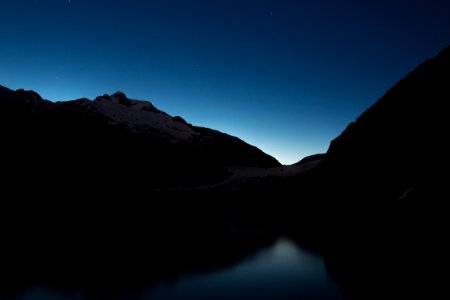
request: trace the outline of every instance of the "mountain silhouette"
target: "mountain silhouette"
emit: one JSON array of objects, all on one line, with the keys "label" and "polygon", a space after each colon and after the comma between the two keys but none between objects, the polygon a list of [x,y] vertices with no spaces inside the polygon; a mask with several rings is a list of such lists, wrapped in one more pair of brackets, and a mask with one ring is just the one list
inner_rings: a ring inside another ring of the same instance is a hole
[{"label": "mountain silhouette", "polygon": [[[6,157],[10,158],[4,167],[8,171],[10,182],[23,183],[31,178],[30,182],[39,188],[46,184],[70,184],[78,180],[77,176],[83,175],[83,180],[105,185],[110,189],[119,186],[139,186],[146,190],[198,186],[221,180],[228,176],[227,166],[275,167],[280,165],[276,160],[255,147],[251,146],[239,139],[214,130],[193,126],[180,117],[172,117],[154,107],[150,102],[128,99],[123,92],[98,97],[92,101],[85,99],[55,103],[42,99],[36,92],[23,90],[13,91],[0,86],[0,129]],[[40,170],[46,170],[45,182],[41,181]]]},{"label": "mountain silhouette", "polygon": [[412,227],[429,226],[425,220],[429,218],[429,209],[438,207],[443,190],[440,173],[443,169],[442,160],[446,155],[448,147],[445,140],[446,132],[445,99],[450,98],[450,46],[433,58],[422,64],[393,87],[378,101],[345,129],[341,135],[331,142],[329,150],[318,166],[311,172],[309,180],[323,187],[313,198],[328,199],[328,204],[341,211],[351,208],[360,208],[359,221],[367,224],[371,223],[381,225],[380,216],[384,216],[386,223],[396,222]]},{"label": "mountain silhouette", "polygon": [[365,191],[365,198],[392,200],[407,196],[408,192],[418,188],[438,169],[437,164],[431,162],[433,157],[442,157],[446,150],[445,133],[446,123],[444,114],[445,100],[450,97],[450,91],[448,87],[450,83],[450,48],[447,48],[437,56],[421,65],[391,89],[378,101],[354,122],[338,137],[332,142],[325,158],[322,163],[323,170],[331,176],[340,175],[336,180],[340,182],[356,183],[351,187],[344,188],[355,194]]},{"label": "mountain silhouette", "polygon": [[[386,297],[405,299],[420,296],[426,298],[441,295],[446,286],[438,270],[447,256],[443,239],[448,233],[448,219],[443,198],[446,193],[443,177],[448,147],[446,139],[447,133],[446,100],[450,98],[450,46],[435,57],[423,63],[393,87],[378,101],[345,129],[343,133],[331,142],[330,147],[322,161],[310,172],[289,183],[289,191],[303,192],[297,201],[308,207],[307,213],[299,212],[297,218],[307,216],[301,224],[293,225],[302,228],[308,224],[319,224],[312,230],[311,239],[330,255],[330,262],[339,277],[364,299]],[[376,291],[368,295],[368,291]]]}]

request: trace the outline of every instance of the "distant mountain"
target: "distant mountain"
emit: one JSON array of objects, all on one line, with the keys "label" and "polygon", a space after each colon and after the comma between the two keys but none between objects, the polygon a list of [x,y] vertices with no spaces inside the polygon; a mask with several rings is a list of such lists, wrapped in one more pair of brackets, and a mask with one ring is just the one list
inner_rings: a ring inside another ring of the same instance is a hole
[{"label": "distant mountain", "polygon": [[309,156],[305,157],[298,162],[293,165],[300,165],[306,163],[314,162],[318,162],[322,160],[325,156],[325,154],[316,154]]},{"label": "distant mountain", "polygon": [[[55,103],[42,99],[36,92],[21,90],[13,91],[0,86],[0,131],[3,148],[3,157],[8,158],[3,168],[4,172],[8,171],[10,181],[15,183],[29,181],[40,189],[44,184],[56,186],[72,184],[76,181],[83,181],[105,186],[105,190],[111,191],[117,188],[143,189],[150,190],[195,186],[213,183],[222,180],[228,176],[227,166],[239,166],[267,168],[280,166],[274,158],[237,138],[214,130],[193,126],[180,117],[173,117],[157,109],[149,102],[130,99],[122,92],[98,97],[93,101],[86,99]],[[43,169],[48,176],[42,177]]]}]

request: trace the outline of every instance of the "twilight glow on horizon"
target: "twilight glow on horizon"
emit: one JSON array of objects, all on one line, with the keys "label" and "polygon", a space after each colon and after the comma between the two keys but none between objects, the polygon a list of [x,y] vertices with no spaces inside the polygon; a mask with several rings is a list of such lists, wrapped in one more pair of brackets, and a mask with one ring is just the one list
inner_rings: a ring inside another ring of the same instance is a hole
[{"label": "twilight glow on horizon", "polygon": [[392,86],[421,63],[450,44],[450,2],[446,0],[411,1],[403,0],[358,1],[354,0],[239,0],[3,0],[0,4],[0,85],[14,89],[31,89],[52,101],[69,100],[123,91],[131,98],[149,100],[158,108],[174,116],[179,115],[194,125],[212,128],[236,136],[270,154],[285,164],[295,163],[305,156],[326,151],[331,141]]}]

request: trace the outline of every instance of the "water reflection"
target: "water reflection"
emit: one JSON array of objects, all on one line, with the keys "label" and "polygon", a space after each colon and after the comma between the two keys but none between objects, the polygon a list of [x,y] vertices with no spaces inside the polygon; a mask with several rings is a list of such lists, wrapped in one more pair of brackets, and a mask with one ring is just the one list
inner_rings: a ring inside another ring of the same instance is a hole
[{"label": "water reflection", "polygon": [[169,284],[162,283],[147,291],[141,299],[248,299],[346,299],[345,295],[340,291],[336,284],[329,279],[325,269],[324,261],[321,257],[297,247],[294,243],[287,239],[279,239],[274,245],[261,251],[252,257],[232,267],[207,274],[185,276],[177,281]]},{"label": "water reflection", "polygon": [[[283,238],[278,240],[272,245],[261,250],[232,266],[204,273],[192,273],[179,276],[175,281],[161,281],[133,295],[123,295],[116,298],[121,299],[158,300],[169,299],[187,299],[206,300],[237,299],[241,300],[254,299],[347,299],[335,283],[328,277],[323,258],[301,248],[288,239]],[[34,300],[81,300],[90,299],[80,293],[64,293],[45,288],[33,288],[16,298],[5,298],[9,299]]]}]

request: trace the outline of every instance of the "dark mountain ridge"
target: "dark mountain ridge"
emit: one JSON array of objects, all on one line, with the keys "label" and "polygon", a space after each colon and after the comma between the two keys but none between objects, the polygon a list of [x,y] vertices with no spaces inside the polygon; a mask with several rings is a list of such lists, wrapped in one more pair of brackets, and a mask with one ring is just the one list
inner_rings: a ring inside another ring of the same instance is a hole
[{"label": "dark mountain ridge", "polygon": [[298,224],[289,226],[300,228],[296,232],[307,231],[312,243],[317,245],[330,259],[330,267],[345,284],[362,299],[375,299],[379,298],[406,299],[414,297],[432,298],[446,293],[444,280],[438,270],[447,256],[443,239],[448,233],[448,212],[444,198],[447,193],[444,182],[447,150],[448,122],[446,103],[450,98],[450,46],[435,57],[422,64],[392,88],[378,101],[345,129],[341,135],[331,142],[330,147],[322,161],[310,172],[297,178],[284,187],[290,191],[302,191],[297,201],[307,208],[291,218]]},{"label": "dark mountain ridge", "polygon": [[192,126],[180,117],[172,117],[158,110],[150,102],[128,99],[122,92],[98,97],[93,101],[86,99],[55,103],[44,100],[35,92],[22,90],[14,91],[0,86],[0,130],[8,157],[15,158],[7,166],[10,172],[18,176],[17,181],[21,182],[40,169],[46,169],[48,174],[56,174],[47,178],[47,182],[62,183],[60,179],[65,178],[64,182],[68,182],[81,174],[95,181],[116,182],[132,184],[140,182],[143,189],[148,190],[160,188],[199,185],[221,180],[227,176],[226,166],[276,167],[280,165],[276,160],[255,147],[247,144],[240,139],[210,129]]},{"label": "dark mountain ridge", "polygon": [[[372,174],[380,175],[376,183],[378,187],[364,185],[362,189],[374,189],[386,194],[380,196],[396,199],[422,179],[424,174],[436,169],[436,165],[429,160],[433,157],[440,157],[445,151],[447,144],[444,137],[446,133],[446,100],[450,98],[450,92],[448,88],[450,81],[450,48],[446,48],[439,55],[420,66],[386,93],[381,99],[365,112],[338,137],[331,144],[323,163],[324,167],[330,171],[342,169],[345,164],[347,176],[359,177],[363,174],[367,175]],[[379,187],[384,187],[390,191],[383,191]],[[375,175],[367,177],[373,179]]]}]

